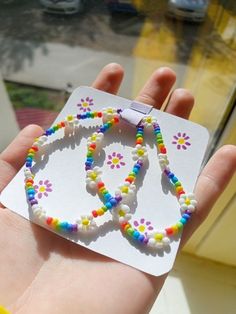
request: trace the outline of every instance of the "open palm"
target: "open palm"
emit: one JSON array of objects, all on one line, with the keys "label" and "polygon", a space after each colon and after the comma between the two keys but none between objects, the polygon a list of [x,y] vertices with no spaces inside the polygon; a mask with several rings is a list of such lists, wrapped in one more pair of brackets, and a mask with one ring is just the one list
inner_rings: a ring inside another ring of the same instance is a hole
[{"label": "open palm", "polygon": [[[12,313],[23,314],[42,314],[115,313],[145,313],[149,311],[167,276],[154,277],[86,249],[70,242],[26,220],[1,205],[0,214],[0,303],[8,308]],[[206,217],[214,203],[226,186],[236,169],[236,148],[232,146],[223,146],[210,160],[200,175],[195,190],[195,194],[198,201],[198,207],[191,220],[185,230],[182,239],[182,246]],[[27,150],[31,145],[35,137],[39,136],[43,133],[40,127],[32,125],[22,130],[14,141],[0,156],[0,191],[6,186],[23,164]],[[175,81],[175,73],[166,67],[155,71],[138,95],[137,100],[160,108],[168,95]],[[100,72],[92,87],[114,94],[118,91],[123,77],[123,70],[118,64],[109,64]],[[170,97],[165,111],[187,119],[193,106],[194,100],[190,93],[182,89],[176,89]]]}]

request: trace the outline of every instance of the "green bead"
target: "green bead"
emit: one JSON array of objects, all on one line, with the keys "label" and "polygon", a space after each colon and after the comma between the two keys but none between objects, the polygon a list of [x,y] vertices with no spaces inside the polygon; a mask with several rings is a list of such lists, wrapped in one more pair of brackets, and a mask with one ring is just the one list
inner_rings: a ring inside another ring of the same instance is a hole
[{"label": "green bead", "polygon": [[127,231],[127,232],[131,237],[133,235],[134,229],[132,228],[128,228]]}]

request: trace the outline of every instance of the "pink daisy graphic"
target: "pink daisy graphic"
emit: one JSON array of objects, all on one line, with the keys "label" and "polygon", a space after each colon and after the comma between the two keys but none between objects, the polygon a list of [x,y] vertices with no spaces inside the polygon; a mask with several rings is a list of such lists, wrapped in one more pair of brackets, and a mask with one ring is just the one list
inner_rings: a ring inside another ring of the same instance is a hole
[{"label": "pink daisy graphic", "polygon": [[94,105],[93,100],[92,98],[88,97],[84,98],[86,99],[82,98],[81,97],[81,102],[78,104],[77,105],[80,109],[81,111],[86,112],[90,112],[91,110],[91,108],[90,107]]},{"label": "pink daisy graphic", "polygon": [[108,155],[108,159],[107,163],[110,167],[112,169],[119,169],[120,167],[125,165],[125,162],[122,161],[123,157],[120,153],[113,152],[112,154]]},{"label": "pink daisy graphic", "polygon": [[177,135],[174,135],[173,138],[172,144],[177,145],[177,149],[179,150],[181,149],[186,150],[188,146],[192,145],[191,144],[188,140],[191,138],[185,133],[178,132]]},{"label": "pink daisy graphic", "polygon": [[49,180],[40,180],[38,184],[34,186],[36,194],[39,199],[41,199],[43,196],[48,197],[48,193],[52,192],[52,185]]},{"label": "pink daisy graphic", "polygon": [[135,220],[134,223],[134,225],[140,233],[145,233],[143,234],[147,235],[147,231],[149,231],[153,230],[153,228],[150,221],[147,221],[143,218],[142,217],[139,221]]}]

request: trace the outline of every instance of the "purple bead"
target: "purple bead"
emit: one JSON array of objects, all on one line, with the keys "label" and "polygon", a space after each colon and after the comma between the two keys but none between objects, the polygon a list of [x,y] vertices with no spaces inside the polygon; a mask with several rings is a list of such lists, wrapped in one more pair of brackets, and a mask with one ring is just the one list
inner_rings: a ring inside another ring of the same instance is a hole
[{"label": "purple bead", "polygon": [[144,244],[147,244],[148,242],[148,238],[145,237],[143,241]]},{"label": "purple bead", "polygon": [[187,210],[184,212],[190,216],[192,215],[192,212],[188,210]]},{"label": "purple bead", "polygon": [[164,173],[168,176],[170,173],[170,171],[166,169],[165,168]]},{"label": "purple bead", "polygon": [[78,227],[77,224],[72,224],[72,230],[73,232],[77,232],[78,231]]},{"label": "purple bead", "polygon": [[38,201],[35,199],[30,201],[31,206],[38,204]]},{"label": "purple bead", "polygon": [[115,198],[118,203],[122,200],[122,197],[120,196],[116,196]]},{"label": "purple bead", "polygon": [[141,166],[143,166],[143,161],[142,160],[138,160],[137,163]]}]

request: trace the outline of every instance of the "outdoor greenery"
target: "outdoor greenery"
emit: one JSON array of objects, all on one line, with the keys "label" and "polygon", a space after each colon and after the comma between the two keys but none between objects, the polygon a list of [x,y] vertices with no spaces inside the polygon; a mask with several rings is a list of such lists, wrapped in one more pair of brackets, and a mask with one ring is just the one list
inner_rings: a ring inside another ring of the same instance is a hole
[{"label": "outdoor greenery", "polygon": [[35,87],[27,86],[20,84],[13,83],[7,82],[6,86],[10,99],[13,105],[14,109],[29,108],[42,108],[40,109],[59,111],[62,107],[66,98],[66,94],[59,91],[53,91],[45,89]]}]

